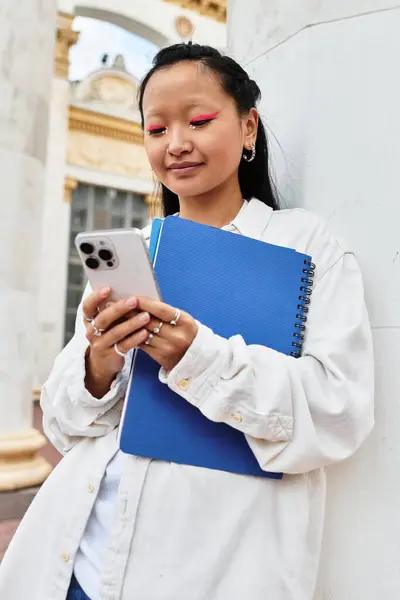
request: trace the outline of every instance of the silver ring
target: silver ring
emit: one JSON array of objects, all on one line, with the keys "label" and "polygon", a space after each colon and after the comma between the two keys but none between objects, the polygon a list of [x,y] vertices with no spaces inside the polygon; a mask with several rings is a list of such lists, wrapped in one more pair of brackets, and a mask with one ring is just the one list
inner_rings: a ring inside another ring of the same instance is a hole
[{"label": "silver ring", "polygon": [[94,322],[94,320],[92,320],[91,323],[92,326],[94,331],[94,335],[97,336],[101,336],[104,331],[107,331],[104,329],[97,328]]},{"label": "silver ring", "polygon": [[146,345],[149,345],[154,336],[152,333],[150,333],[147,340],[145,342]]},{"label": "silver ring", "polygon": [[86,315],[83,311],[82,309],[82,313],[84,321],[91,323],[94,319],[94,318],[87,317]]},{"label": "silver ring", "polygon": [[155,335],[159,334],[160,331],[164,323],[165,322],[161,321],[158,326],[157,326],[152,330]]},{"label": "silver ring", "polygon": [[115,351],[120,357],[125,358],[127,353],[124,353],[119,350],[117,343],[115,343],[114,346],[113,345]]},{"label": "silver ring", "polygon": [[177,309],[174,317],[169,323],[170,325],[175,327],[177,324],[181,314],[181,311],[178,309]]}]

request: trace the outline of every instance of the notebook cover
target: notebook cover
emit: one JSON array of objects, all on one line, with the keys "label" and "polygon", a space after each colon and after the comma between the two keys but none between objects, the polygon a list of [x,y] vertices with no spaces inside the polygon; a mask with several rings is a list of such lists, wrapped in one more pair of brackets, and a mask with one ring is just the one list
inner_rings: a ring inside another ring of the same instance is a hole
[{"label": "notebook cover", "polygon": [[[225,338],[240,334],[247,344],[257,344],[267,346],[287,355],[296,350],[295,325],[303,314],[301,301],[304,273],[311,258],[296,251],[175,217],[168,217],[163,221],[155,220],[149,249],[155,260],[155,272],[164,302],[180,308]],[[283,474],[266,472],[261,469],[243,433],[223,423],[216,423],[204,417],[200,411],[158,380],[159,365],[139,349],[136,354],[120,432],[120,447],[123,452],[173,462],[249,475],[278,478]]]}]

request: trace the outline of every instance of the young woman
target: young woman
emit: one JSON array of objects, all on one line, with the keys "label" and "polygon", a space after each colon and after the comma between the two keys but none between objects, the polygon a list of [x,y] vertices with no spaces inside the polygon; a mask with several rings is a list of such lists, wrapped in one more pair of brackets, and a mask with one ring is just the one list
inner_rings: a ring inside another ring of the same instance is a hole
[{"label": "young woman", "polygon": [[[77,315],[75,336],[60,354],[41,395],[45,430],[51,442],[65,455],[34,500],[8,550],[0,574],[0,596],[12,600],[118,600],[311,600],[316,579],[323,524],[325,497],[324,467],[353,455],[373,426],[373,362],[371,338],[361,276],[353,253],[334,238],[321,218],[300,209],[279,210],[270,179],[266,136],[256,108],[260,95],[258,86],[236,62],[209,47],[182,43],[159,51],[140,88],[139,103],[148,158],[162,186],[164,212],[290,248],[312,255],[316,270],[302,358],[294,359],[266,347],[246,345],[241,335],[226,340],[176,307],[143,298],[128,298],[97,311],[111,290],[86,293]],[[213,421],[224,422],[242,432],[263,470],[284,473],[282,480],[245,476],[125,455],[118,451],[116,438],[127,381],[131,350],[138,346],[159,364],[161,381]]]}]

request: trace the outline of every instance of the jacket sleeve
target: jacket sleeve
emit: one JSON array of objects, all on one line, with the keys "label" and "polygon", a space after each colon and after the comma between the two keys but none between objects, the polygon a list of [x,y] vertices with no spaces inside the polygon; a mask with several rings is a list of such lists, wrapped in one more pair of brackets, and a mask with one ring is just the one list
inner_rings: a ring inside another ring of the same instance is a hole
[{"label": "jacket sleeve", "polygon": [[[77,312],[74,337],[61,352],[56,359],[52,370],[42,389],[40,402],[43,413],[43,425],[44,431],[49,440],[61,453],[65,454],[83,437],[97,437],[105,435],[114,429],[119,424],[123,401],[129,376],[130,354],[126,358],[124,366],[112,384],[110,389],[104,397],[100,399],[94,397],[85,389],[85,354],[89,344],[86,338],[81,305]],[[84,297],[89,293],[90,289],[86,288]]]},{"label": "jacket sleeve", "polygon": [[372,429],[374,420],[373,411],[374,370],[371,330],[365,305],[362,278],[354,256],[346,252],[320,277],[312,296],[302,357],[297,359],[260,345],[246,345],[242,337],[237,335],[229,339],[221,338],[204,325],[200,326],[197,336],[185,355],[175,368],[168,373],[165,380],[169,387],[196,407],[211,420],[225,423],[243,432],[262,469],[273,472],[302,473],[343,460],[353,454]]}]

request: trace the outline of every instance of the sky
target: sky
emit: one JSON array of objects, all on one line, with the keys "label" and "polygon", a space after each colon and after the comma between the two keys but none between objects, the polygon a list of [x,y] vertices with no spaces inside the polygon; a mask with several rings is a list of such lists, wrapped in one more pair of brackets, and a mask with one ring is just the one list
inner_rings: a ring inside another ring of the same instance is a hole
[{"label": "sky", "polygon": [[150,67],[152,59],[158,49],[154,44],[113,24],[106,22],[84,17],[75,17],[73,29],[80,32],[80,37],[77,43],[70,49],[70,64],[69,77],[70,81],[81,80],[87,75],[102,66],[101,61],[104,54],[108,54],[108,65],[112,64],[117,54],[123,54],[127,70],[140,80]]}]

